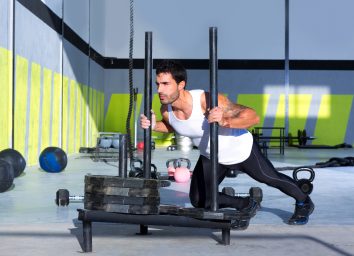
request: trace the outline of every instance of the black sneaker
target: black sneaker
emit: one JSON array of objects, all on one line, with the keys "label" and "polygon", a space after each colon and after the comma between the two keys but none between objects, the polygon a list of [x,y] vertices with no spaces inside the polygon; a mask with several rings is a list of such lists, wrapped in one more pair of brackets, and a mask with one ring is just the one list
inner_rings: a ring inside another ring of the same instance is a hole
[{"label": "black sneaker", "polygon": [[239,210],[238,210],[241,214],[246,215],[247,215],[251,218],[255,216],[257,211],[259,207],[259,203],[252,199],[254,198],[249,197],[249,201],[248,205],[243,208]]},{"label": "black sneaker", "polygon": [[303,204],[296,204],[295,209],[295,211],[292,217],[289,219],[288,224],[291,225],[304,225],[308,222],[309,218],[309,215],[313,212],[315,207],[313,202],[311,200],[309,196]]}]

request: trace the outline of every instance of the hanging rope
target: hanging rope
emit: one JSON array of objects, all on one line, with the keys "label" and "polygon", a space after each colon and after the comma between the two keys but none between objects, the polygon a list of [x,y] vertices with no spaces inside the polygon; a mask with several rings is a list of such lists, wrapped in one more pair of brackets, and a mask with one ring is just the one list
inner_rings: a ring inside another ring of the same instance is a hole
[{"label": "hanging rope", "polygon": [[130,30],[129,51],[129,102],[129,106],[127,118],[126,123],[126,129],[128,146],[128,150],[129,158],[133,160],[133,155],[134,147],[132,142],[131,129],[131,124],[130,126],[131,121],[132,111],[134,102],[134,98],[133,77],[133,57],[134,35],[134,0],[130,0]]}]

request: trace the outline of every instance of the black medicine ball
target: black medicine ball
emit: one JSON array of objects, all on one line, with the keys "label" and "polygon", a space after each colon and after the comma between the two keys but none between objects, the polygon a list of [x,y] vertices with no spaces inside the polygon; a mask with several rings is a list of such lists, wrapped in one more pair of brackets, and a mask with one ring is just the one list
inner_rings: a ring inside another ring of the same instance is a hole
[{"label": "black medicine ball", "polygon": [[0,159],[2,159],[8,162],[12,166],[15,178],[21,175],[25,169],[26,165],[26,161],[24,158],[17,150],[9,148],[9,149],[2,150],[0,153]]},{"label": "black medicine ball", "polygon": [[0,192],[3,192],[7,190],[12,186],[14,178],[14,172],[12,166],[6,161],[2,159],[0,159]]}]

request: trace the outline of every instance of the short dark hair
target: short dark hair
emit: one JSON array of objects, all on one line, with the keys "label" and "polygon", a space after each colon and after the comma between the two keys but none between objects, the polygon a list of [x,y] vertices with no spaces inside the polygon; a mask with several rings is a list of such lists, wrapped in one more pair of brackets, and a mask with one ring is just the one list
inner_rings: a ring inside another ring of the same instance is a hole
[{"label": "short dark hair", "polygon": [[158,75],[161,73],[170,73],[175,81],[177,82],[177,84],[181,82],[181,81],[185,81],[186,84],[187,82],[187,74],[186,70],[183,66],[183,65],[176,61],[172,60],[163,60],[157,65],[156,70],[156,75]]}]

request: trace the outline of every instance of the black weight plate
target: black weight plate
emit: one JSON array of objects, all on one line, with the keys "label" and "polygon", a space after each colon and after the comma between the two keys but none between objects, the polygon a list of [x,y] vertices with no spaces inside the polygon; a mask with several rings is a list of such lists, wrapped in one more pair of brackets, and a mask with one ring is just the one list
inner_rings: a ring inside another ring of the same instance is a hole
[{"label": "black weight plate", "polygon": [[222,189],[222,193],[226,195],[233,196],[235,196],[235,192],[234,188],[230,187],[225,187],[223,188]]},{"label": "black weight plate", "polygon": [[112,186],[126,188],[154,188],[156,189],[160,187],[168,187],[171,183],[170,181],[164,180],[149,179],[137,178],[122,178],[117,176],[95,175],[86,175],[85,178],[85,184],[96,185],[102,187],[108,186]]},{"label": "black weight plate", "polygon": [[183,208],[179,209],[179,215],[186,216],[199,219],[204,219],[221,220],[225,220],[225,217],[223,212],[216,211],[214,212],[209,211],[202,208]]},{"label": "black weight plate", "polygon": [[302,131],[300,130],[299,131],[298,129],[297,134],[298,143],[300,146],[303,145],[302,135]]},{"label": "black weight plate", "polygon": [[94,194],[98,193],[99,194],[112,195],[136,197],[149,197],[153,196],[155,197],[159,196],[159,190],[157,189],[143,188],[123,188],[112,186],[108,186],[102,187],[94,185],[86,184],[85,187],[85,192]]},{"label": "black weight plate", "polygon": [[67,206],[69,203],[69,191],[66,189],[59,189],[56,193],[56,204],[59,206]]},{"label": "black weight plate", "polygon": [[169,205],[160,205],[160,214],[169,214],[173,215],[184,216],[198,219],[213,220],[248,220],[252,217],[248,214],[242,214],[239,212],[233,209],[220,209],[216,211],[211,211],[201,208],[185,208],[177,206]]},{"label": "black weight plate", "polygon": [[159,207],[157,206],[143,205],[144,206],[134,205],[129,205],[109,204],[98,204],[91,202],[85,202],[84,204],[84,208],[88,210],[102,210],[108,212],[126,213],[133,214],[158,214],[159,212]]},{"label": "black weight plate", "polygon": [[249,190],[250,197],[254,199],[259,205],[262,201],[263,197],[263,193],[261,188],[257,187],[251,187]]},{"label": "black weight plate", "polygon": [[207,219],[216,220],[220,219],[221,220],[246,220],[251,218],[251,216],[247,213],[241,213],[238,211],[234,209],[220,209],[216,211],[204,211],[203,215],[203,219]]},{"label": "black weight plate", "polygon": [[93,153],[97,150],[96,149],[95,147],[91,148],[87,147],[80,147],[79,149],[79,153]]},{"label": "black weight plate", "polygon": [[179,211],[180,207],[181,208],[180,206],[172,205],[160,205],[160,206],[159,210],[160,214],[173,215],[178,215]]},{"label": "black weight plate", "polygon": [[160,204],[160,197],[136,197],[120,196],[116,196],[100,194],[95,194],[85,193],[85,202],[92,202],[96,204],[110,204],[131,205],[153,205],[155,206]]},{"label": "black weight plate", "polygon": [[307,133],[305,129],[302,131],[302,133],[303,139],[302,137],[303,140],[302,141],[303,145],[306,145],[307,141]]}]

